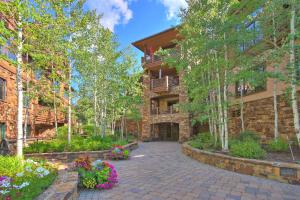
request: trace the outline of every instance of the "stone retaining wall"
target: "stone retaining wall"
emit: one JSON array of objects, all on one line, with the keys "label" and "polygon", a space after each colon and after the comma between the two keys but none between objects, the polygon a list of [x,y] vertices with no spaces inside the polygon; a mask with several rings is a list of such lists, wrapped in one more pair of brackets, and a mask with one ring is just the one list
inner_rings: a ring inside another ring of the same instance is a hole
[{"label": "stone retaining wall", "polygon": [[[28,158],[30,157],[35,158],[41,158],[49,160],[55,160],[65,162],[72,162],[76,159],[80,157],[82,157],[89,156],[92,161],[94,160],[101,159],[106,159],[108,154],[109,154],[110,150],[105,150],[103,151],[91,151],[71,152],[67,152],[47,153],[41,153],[25,154],[25,157]],[[138,143],[137,142],[133,142],[124,146],[125,149],[132,150],[137,148],[138,147]]]},{"label": "stone retaining wall", "polygon": [[239,173],[265,178],[287,183],[294,184],[300,184],[300,165],[292,163],[286,163],[265,161],[252,159],[240,158],[230,156],[218,153],[216,153],[200,150],[192,147],[185,142],[182,146],[182,152],[186,155],[194,159],[203,163],[208,164],[220,168]]},{"label": "stone retaining wall", "polygon": [[36,200],[77,200],[78,198],[78,194],[77,190],[78,184],[78,173],[73,171],[74,172],[69,172],[65,170],[60,170],[58,176],[54,182],[49,188],[36,198]]}]

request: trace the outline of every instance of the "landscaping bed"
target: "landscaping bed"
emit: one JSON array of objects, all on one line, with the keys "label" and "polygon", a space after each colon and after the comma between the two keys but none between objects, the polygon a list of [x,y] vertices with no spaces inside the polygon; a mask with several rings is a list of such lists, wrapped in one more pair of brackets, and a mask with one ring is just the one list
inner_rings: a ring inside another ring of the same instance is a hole
[{"label": "landscaping bed", "polygon": [[86,157],[84,158],[80,158],[75,161],[75,170],[78,172],[79,176],[79,184],[78,186],[83,188],[90,189],[97,189],[101,190],[106,189],[110,189],[114,187],[114,185],[118,183],[118,176],[116,171],[113,165],[107,162],[101,160],[97,160],[93,162],[88,158],[90,157]]},{"label": "landscaping bed", "polygon": [[57,172],[55,168],[51,163],[44,161],[35,161],[30,159],[24,160],[14,157],[8,157],[0,156],[0,200],[30,200],[35,198],[51,185],[57,176]]},{"label": "landscaping bed", "polygon": [[292,147],[295,159],[293,160],[290,152],[290,148],[294,144],[289,143],[282,139],[272,140],[265,144],[261,144],[258,135],[249,131],[244,131],[239,136],[229,139],[229,150],[226,152],[222,151],[219,142],[215,141],[213,136],[208,133],[201,133],[196,136],[190,141],[183,145],[183,152],[187,155],[199,161],[224,169],[250,175],[258,176],[294,184],[300,184],[299,148],[296,146]]},{"label": "landscaping bed", "polygon": [[[102,159],[109,159],[109,154],[110,156],[112,147],[111,149],[107,150],[99,151],[88,151],[68,152],[63,152],[43,153],[39,153],[25,154],[25,157],[29,158],[33,157],[34,158],[40,158],[50,160],[54,160],[61,161],[65,163],[68,162],[66,163],[72,162],[78,158],[88,156],[93,162],[93,160]],[[124,149],[128,150],[132,150],[137,148],[138,147],[138,143],[137,142],[133,142],[123,146]]]},{"label": "landscaping bed", "polygon": [[68,138],[63,137],[59,137],[50,141],[40,142],[36,142],[31,144],[27,147],[24,148],[24,153],[26,154],[37,153],[44,153],[65,152],[69,152],[90,151],[95,151],[108,150],[112,148],[113,146],[118,145],[125,145],[129,143],[131,141],[127,140],[120,140],[113,136],[104,136],[106,137],[96,136],[85,137],[79,136],[72,136],[71,144],[68,144],[67,139]]},{"label": "landscaping bed", "polygon": [[294,160],[290,151],[289,143],[279,137],[277,140],[271,140],[265,144],[261,144],[258,135],[254,133],[249,131],[244,131],[239,136],[229,139],[229,151],[227,152],[221,151],[221,145],[217,142],[214,141],[214,137],[207,133],[200,133],[187,143],[195,148],[212,152],[214,152],[235,157],[263,160],[277,162],[282,162],[299,163],[300,159],[300,148],[291,142],[290,143],[292,150],[293,150]]},{"label": "landscaping bed", "polygon": [[295,163],[273,162],[262,160],[244,158],[236,157],[219,153],[194,148],[187,143],[183,143],[182,150],[184,154],[200,162],[214,166],[223,169],[249,175],[275,180],[281,182],[293,184],[300,184],[300,165]]}]

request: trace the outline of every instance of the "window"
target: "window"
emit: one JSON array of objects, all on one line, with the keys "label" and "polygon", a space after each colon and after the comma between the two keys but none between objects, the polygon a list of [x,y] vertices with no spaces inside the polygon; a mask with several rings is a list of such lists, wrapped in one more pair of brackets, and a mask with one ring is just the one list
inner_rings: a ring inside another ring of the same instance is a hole
[{"label": "window", "polygon": [[[30,138],[31,134],[31,127],[28,123],[27,125],[26,132],[26,138]],[[23,125],[23,128],[25,134],[25,125]]]},{"label": "window", "polygon": [[6,98],[6,80],[5,80],[1,78],[0,79],[0,100],[5,100]]},{"label": "window", "polygon": [[[246,27],[246,31],[249,35],[249,38],[240,45],[240,50],[243,51],[244,51],[258,43],[263,39],[263,34],[261,30],[260,22],[259,21],[255,19],[263,10],[262,8],[259,8],[249,15],[249,18],[251,18],[251,20],[250,22],[246,21],[244,23]],[[238,32],[240,29],[240,27],[238,27],[237,30]]]},{"label": "window", "polygon": [[241,115],[240,109],[235,109],[237,110],[233,110],[231,113],[231,117],[240,117]]},{"label": "window", "polygon": [[242,95],[244,96],[249,95],[258,92],[264,91],[266,89],[266,85],[265,68],[264,64],[263,64],[256,67],[251,71],[250,72],[249,78],[245,79],[246,80],[237,81],[235,90],[236,96],[240,96]]},{"label": "window", "polygon": [[25,91],[23,97],[23,107],[25,108],[29,108],[30,106],[30,97],[28,93],[28,92]]},{"label": "window", "polygon": [[6,138],[6,127],[5,123],[2,123],[1,121],[0,126],[0,138],[1,140]]}]

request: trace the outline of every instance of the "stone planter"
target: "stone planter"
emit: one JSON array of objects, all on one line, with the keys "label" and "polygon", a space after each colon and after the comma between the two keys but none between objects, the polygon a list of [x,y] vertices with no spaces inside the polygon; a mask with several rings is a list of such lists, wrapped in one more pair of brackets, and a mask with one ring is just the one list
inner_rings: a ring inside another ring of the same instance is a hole
[{"label": "stone planter", "polygon": [[70,172],[66,170],[62,170],[58,172],[58,176],[52,185],[35,199],[38,200],[57,200],[61,199],[66,200],[77,200],[78,198],[78,194],[77,190],[79,178],[78,180],[78,173],[74,171]]},{"label": "stone planter", "polygon": [[211,165],[216,167],[235,172],[254,176],[261,177],[274,180],[281,182],[300,185],[300,164],[277,162],[273,162],[261,160],[250,159],[233,157],[231,156],[218,153],[215,153],[197,149],[192,147],[185,142],[182,146],[182,152],[186,155],[200,162]]},{"label": "stone planter", "polygon": [[[73,152],[69,152],[45,153],[41,153],[25,154],[25,157],[28,158],[30,157],[35,158],[40,158],[50,160],[54,160],[64,162],[72,162],[76,159],[80,157],[82,157],[89,156],[91,160],[106,159],[110,152],[110,150],[106,150],[102,151],[87,151]],[[133,142],[124,146],[124,149],[131,150],[133,150],[137,148],[138,146],[138,142]]]}]

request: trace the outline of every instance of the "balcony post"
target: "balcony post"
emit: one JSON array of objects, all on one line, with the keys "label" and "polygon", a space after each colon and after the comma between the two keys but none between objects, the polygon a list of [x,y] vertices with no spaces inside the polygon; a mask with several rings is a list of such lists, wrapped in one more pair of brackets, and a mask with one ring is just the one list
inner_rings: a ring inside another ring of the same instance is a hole
[{"label": "balcony post", "polygon": [[159,79],[163,78],[162,77],[162,69],[160,67],[159,72]]},{"label": "balcony post", "polygon": [[151,79],[151,91],[153,88],[153,86],[154,82],[153,84],[154,80],[155,79]]},{"label": "balcony post", "polygon": [[167,90],[169,90],[169,76],[166,76],[166,82]]}]

